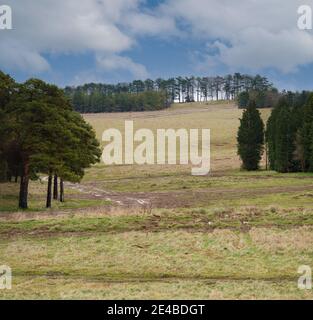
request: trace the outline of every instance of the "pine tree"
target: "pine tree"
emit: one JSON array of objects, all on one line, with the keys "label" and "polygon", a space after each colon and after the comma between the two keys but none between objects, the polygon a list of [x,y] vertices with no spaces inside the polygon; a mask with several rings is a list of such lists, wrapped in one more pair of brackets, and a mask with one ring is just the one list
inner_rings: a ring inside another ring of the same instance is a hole
[{"label": "pine tree", "polygon": [[280,109],[276,121],[275,146],[275,167],[276,171],[283,173],[294,171],[293,169],[294,165],[295,140],[295,132],[294,127],[292,121],[293,121],[291,112],[290,107],[286,106],[281,108]]},{"label": "pine tree", "polygon": [[261,160],[264,146],[264,125],[259,112],[256,108],[255,103],[251,102],[248,107],[243,113],[243,117],[240,121],[240,126],[238,132],[237,140],[238,144],[238,154],[242,161],[242,165],[243,169],[251,171],[254,170],[258,170],[260,161]]},{"label": "pine tree", "polygon": [[268,152],[268,156],[269,166],[271,170],[276,170],[276,145],[277,123],[277,119],[278,119],[281,108],[286,108],[285,101],[281,101],[272,111],[270,116],[267,122],[266,131],[266,140]]},{"label": "pine tree", "polygon": [[[30,179],[38,179],[40,173],[48,175],[48,183],[46,205],[49,209],[52,204],[52,177],[57,174],[61,179],[75,182],[80,180],[84,174],[84,169],[97,162],[101,152],[93,130],[78,113],[74,112],[70,104],[60,89],[36,79],[31,79],[18,87],[5,109],[6,124],[10,138],[10,149],[6,151],[6,157],[15,150],[12,146],[16,146],[19,157],[15,157],[18,161],[19,173],[21,177],[20,186],[19,207],[25,210],[28,206],[28,187]],[[8,163],[12,167],[12,159]]]},{"label": "pine tree", "polygon": [[313,170],[312,156],[313,150],[312,140],[313,126],[313,94],[311,94],[307,101],[301,109],[301,114],[303,114],[302,122],[301,126],[299,130],[299,138],[298,143],[301,147],[302,153],[302,170],[306,172],[306,171]]},{"label": "pine tree", "polygon": [[10,175],[11,175],[10,168],[9,158],[12,154],[13,149],[11,145],[11,140],[7,130],[8,124],[8,119],[6,111],[6,108],[10,101],[13,93],[16,87],[15,81],[9,76],[5,74],[0,71],[0,181],[7,181]]}]

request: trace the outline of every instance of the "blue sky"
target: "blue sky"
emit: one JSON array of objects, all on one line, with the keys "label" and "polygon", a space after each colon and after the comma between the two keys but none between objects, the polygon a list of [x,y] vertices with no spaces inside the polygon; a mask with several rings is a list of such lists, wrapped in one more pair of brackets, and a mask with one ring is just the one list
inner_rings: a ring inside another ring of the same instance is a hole
[{"label": "blue sky", "polygon": [[[22,2],[18,0],[6,0],[4,4],[11,5],[13,14],[13,30],[0,30],[0,68],[11,75],[19,81],[23,81],[30,77],[38,77],[61,86],[82,84],[93,81],[114,83],[137,79],[194,75],[199,76],[222,75],[235,72],[266,75],[277,87],[295,90],[312,89],[313,59],[313,32],[299,30],[297,24],[299,16],[297,11],[302,1],[269,0],[259,1],[243,0],[239,2],[231,0],[220,1],[212,0],[88,0],[79,3],[74,0],[28,0]],[[306,3],[313,6],[311,0]]]}]

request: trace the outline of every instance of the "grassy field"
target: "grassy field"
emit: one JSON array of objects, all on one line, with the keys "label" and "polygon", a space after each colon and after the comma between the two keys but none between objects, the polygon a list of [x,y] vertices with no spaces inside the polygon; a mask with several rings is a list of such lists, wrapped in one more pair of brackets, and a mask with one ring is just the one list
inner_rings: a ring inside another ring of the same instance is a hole
[{"label": "grassy field", "polygon": [[[80,185],[66,184],[66,202],[61,205],[55,202],[52,210],[44,210],[45,180],[32,182],[30,192],[30,209],[24,213],[16,209],[18,184],[0,184],[0,265],[9,265],[14,273],[12,290],[0,290],[0,298],[25,299],[224,299],[313,299],[313,290],[299,290],[297,286],[298,275],[297,270],[300,265],[313,266],[313,187],[312,174],[283,174],[262,170],[250,173],[240,171],[240,163],[236,153],[236,133],[241,112],[230,103],[217,103],[176,105],[167,110],[156,112],[116,114],[86,115],[86,119],[93,125],[100,139],[103,130],[111,127],[123,129],[124,119],[133,119],[136,128],[210,128],[212,136],[212,173],[205,177],[192,177],[189,166],[117,166],[109,167],[99,164],[88,170]],[[271,110],[261,110],[265,121]]]}]

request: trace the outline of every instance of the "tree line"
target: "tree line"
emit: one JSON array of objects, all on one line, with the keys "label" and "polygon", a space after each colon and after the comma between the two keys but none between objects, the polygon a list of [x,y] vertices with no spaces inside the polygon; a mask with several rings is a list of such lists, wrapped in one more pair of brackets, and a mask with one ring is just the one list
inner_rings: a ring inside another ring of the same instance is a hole
[{"label": "tree line", "polygon": [[279,100],[274,109],[273,108],[265,129],[260,113],[257,109],[255,101],[250,101],[248,107],[244,111],[240,124],[237,137],[238,147],[238,153],[242,161],[244,169],[251,170],[257,170],[264,151],[266,152],[266,166],[270,169],[281,173],[296,172],[313,172],[313,93],[306,91],[300,93],[284,92],[280,95]]},{"label": "tree line", "polygon": [[10,76],[0,72],[0,181],[20,181],[19,208],[28,209],[28,191],[29,181],[39,179],[39,175],[48,175],[48,183],[46,203],[47,208],[51,207],[52,197],[56,200],[64,201],[64,181],[78,182],[83,178],[85,168],[99,161],[101,153],[95,134],[91,126],[87,124],[79,113],[75,112],[69,100],[61,89],[37,79],[31,79],[21,84],[15,82]]},{"label": "tree line", "polygon": [[91,83],[75,87],[67,87],[64,89],[65,93],[71,100],[76,111],[83,113],[106,112],[117,112],[138,111],[157,110],[167,108],[174,102],[184,103],[187,102],[197,102],[213,100],[235,100],[241,93],[248,92],[262,92],[275,91],[272,85],[267,78],[259,75],[253,76],[236,73],[233,75],[210,77],[179,77],[167,79],[158,79],[154,80],[148,79],[144,81],[138,80],[129,83],[107,84],[101,84]]}]

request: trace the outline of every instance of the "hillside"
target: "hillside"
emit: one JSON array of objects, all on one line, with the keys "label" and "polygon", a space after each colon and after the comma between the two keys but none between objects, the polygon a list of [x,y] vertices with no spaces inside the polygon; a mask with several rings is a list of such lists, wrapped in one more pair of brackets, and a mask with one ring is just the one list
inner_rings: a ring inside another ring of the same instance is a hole
[{"label": "hillside", "polygon": [[[145,166],[129,165],[108,167],[100,164],[88,170],[82,184],[66,184],[66,202],[49,210],[43,209],[43,200],[46,187],[46,180],[31,183],[30,198],[30,208],[26,213],[16,210],[16,192],[18,187],[13,183],[0,185],[1,202],[0,258],[15,269],[13,289],[2,294],[7,298],[125,299],[164,299],[168,298],[185,299],[241,299],[312,298],[312,291],[298,291],[296,284],[298,266],[302,264],[312,265],[313,224],[311,200],[313,192],[312,174],[280,174],[269,171],[247,173],[239,170],[239,162],[236,152],[236,132],[241,112],[232,103],[220,103],[174,105],[170,109],[156,112],[85,115],[85,119],[93,125],[100,139],[103,129],[114,127],[122,129],[125,119],[134,119],[136,128],[210,128],[212,132],[212,173],[207,177],[191,177],[189,166]],[[270,110],[261,110],[265,120]]]}]

